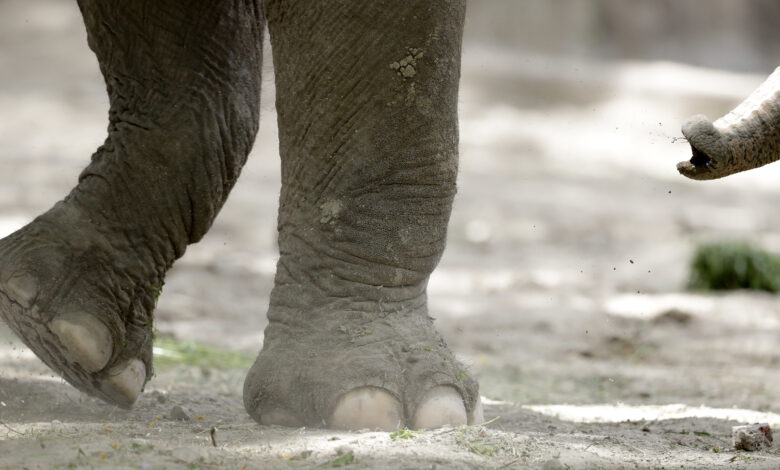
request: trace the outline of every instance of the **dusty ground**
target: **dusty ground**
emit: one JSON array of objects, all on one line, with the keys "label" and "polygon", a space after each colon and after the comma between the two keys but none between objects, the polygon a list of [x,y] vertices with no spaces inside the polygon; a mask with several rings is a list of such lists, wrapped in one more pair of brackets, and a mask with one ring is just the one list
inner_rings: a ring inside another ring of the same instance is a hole
[{"label": "dusty ground", "polygon": [[[261,133],[249,164],[211,233],[178,263],[167,280],[157,313],[159,333],[229,351],[230,367],[180,357],[161,347],[159,357],[167,357],[133,412],[118,410],[81,395],[53,375],[0,324],[0,468],[323,468],[339,464],[352,468],[543,468],[693,468],[780,469],[780,448],[754,453],[736,452],[730,444],[730,427],[738,422],[766,421],[780,428],[780,303],[775,296],[740,293],[714,296],[683,293],[687,261],[697,240],[746,239],[780,252],[780,168],[771,168],[707,184],[687,182],[677,175],[673,163],[687,156],[687,145],[675,140],[682,119],[697,112],[719,116],[761,81],[761,76],[734,74],[661,63],[592,64],[519,54],[470,43],[467,33],[461,106],[462,144],[460,191],[453,216],[448,250],[430,284],[430,305],[448,342],[480,378],[489,426],[398,435],[370,432],[349,433],[258,426],[244,414],[240,393],[246,363],[260,347],[275,259],[275,212],[279,187],[272,77],[267,68]],[[72,1],[0,1],[0,235],[11,232],[62,197],[104,135],[106,102],[100,78]],[[169,417],[174,405],[186,407],[190,420],[180,422]]]}]

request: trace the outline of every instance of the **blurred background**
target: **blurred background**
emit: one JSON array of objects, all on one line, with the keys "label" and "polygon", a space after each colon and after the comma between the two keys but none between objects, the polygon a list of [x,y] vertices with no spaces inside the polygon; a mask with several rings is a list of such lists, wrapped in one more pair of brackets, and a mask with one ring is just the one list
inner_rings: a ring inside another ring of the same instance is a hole
[{"label": "blurred background", "polygon": [[744,72],[752,72],[775,69],[780,51],[777,22],[780,17],[780,4],[772,0],[745,0],[737,2],[724,0],[470,0],[468,41],[487,43],[521,52],[600,61],[640,60],[645,61],[672,61],[703,67]]},{"label": "blurred background", "polygon": [[[710,405],[780,412],[780,303],[772,293],[741,290],[723,294],[688,289],[692,256],[703,243],[740,241],[770,252],[780,252],[780,167],[771,166],[716,182],[694,183],[676,174],[675,163],[689,158],[689,148],[678,129],[686,117],[700,112],[717,119],[741,101],[780,64],[780,1],[766,0],[470,0],[464,44],[461,99],[461,171],[446,253],[429,286],[431,312],[449,343],[480,378],[485,397],[519,404],[604,403]],[[14,231],[64,196],[105,136],[107,101],[97,64],[88,47],[76,3],[69,0],[0,0],[0,236]],[[182,352],[181,343],[235,352],[250,361],[259,349],[276,258],[275,229],[279,174],[272,67],[267,53],[264,79],[262,127],[248,165],[211,232],[170,271],[157,311],[160,362]],[[47,370],[0,325],[0,376],[11,377],[45,376]],[[217,392],[238,397],[243,373],[204,368],[171,377],[163,368],[151,387],[186,387],[187,380],[218,376]]]}]

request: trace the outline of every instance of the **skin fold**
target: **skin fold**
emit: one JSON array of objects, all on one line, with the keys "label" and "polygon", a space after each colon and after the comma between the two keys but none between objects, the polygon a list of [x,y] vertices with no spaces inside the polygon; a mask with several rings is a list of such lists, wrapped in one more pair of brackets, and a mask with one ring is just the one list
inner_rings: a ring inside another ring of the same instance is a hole
[{"label": "skin fold", "polygon": [[218,2],[173,0],[79,1],[89,39],[105,80],[110,102],[108,136],[81,175],[75,189],[51,209],[0,242],[0,316],[43,361],[81,391],[130,408],[152,373],[152,330],[155,299],[173,262],[207,232],[238,178],[258,130],[263,29],[268,24],[275,66],[282,178],[278,224],[280,253],[262,350],[246,378],[244,396],[247,411],[260,423],[355,428],[433,427],[481,420],[477,382],[446,346],[427,311],[426,281],[443,254],[449,217],[456,189],[458,136],[457,99],[465,1],[453,0],[411,0],[389,6],[380,2],[337,0],[331,2],[227,0]]},{"label": "skin fold", "polygon": [[[397,404],[400,421],[412,425],[416,409],[426,392],[437,385],[454,387],[463,398],[467,413],[476,407],[476,383],[453,357],[427,315],[425,286],[443,251],[457,172],[457,87],[464,6],[461,2],[433,1],[404,2],[402,9],[389,9],[375,2],[330,2],[328,10],[318,11],[306,3],[265,2],[274,60],[282,169],[282,188],[278,226],[280,253],[263,348],[247,378],[244,390],[246,408],[262,422],[313,425],[331,419],[339,396],[365,385],[386,392]],[[263,421],[266,410],[284,410],[286,419]],[[311,358],[312,345],[321,355]],[[401,61],[413,69],[399,70]],[[318,389],[317,397],[308,396],[312,389]],[[370,23],[370,30],[355,26]]]},{"label": "skin fold", "polygon": [[734,110],[714,122],[701,115],[691,117],[682,126],[683,135],[688,139],[692,149],[692,159],[677,164],[678,172],[691,179],[704,180],[721,178],[735,173],[752,169],[774,162],[780,158],[780,67],[772,73],[768,79]]}]

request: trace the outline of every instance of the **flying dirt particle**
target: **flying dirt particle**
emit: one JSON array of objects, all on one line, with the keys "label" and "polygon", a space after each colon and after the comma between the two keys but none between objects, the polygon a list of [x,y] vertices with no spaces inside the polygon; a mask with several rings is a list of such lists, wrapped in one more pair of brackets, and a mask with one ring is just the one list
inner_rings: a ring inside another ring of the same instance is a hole
[{"label": "flying dirt particle", "polygon": [[629,259],[630,264],[634,264],[634,261],[630,259],[630,261]]}]

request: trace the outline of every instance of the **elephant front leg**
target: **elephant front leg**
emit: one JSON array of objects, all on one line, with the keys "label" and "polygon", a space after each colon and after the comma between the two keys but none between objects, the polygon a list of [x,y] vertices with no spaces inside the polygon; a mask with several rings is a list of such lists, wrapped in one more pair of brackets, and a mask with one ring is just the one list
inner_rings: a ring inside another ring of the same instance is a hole
[{"label": "elephant front leg", "polygon": [[90,42],[106,81],[110,102],[108,136],[70,194],[53,208],[0,242],[0,314],[21,339],[46,363],[77,388],[121,406],[131,406],[152,373],[152,313],[167,270],[186,248],[205,234],[232,187],[252,145],[258,122],[262,27],[258,6],[251,1],[111,1],[79,0]]},{"label": "elephant front leg", "polygon": [[433,325],[426,306],[426,284],[443,251],[456,182],[458,134],[457,100],[464,1],[422,0],[391,3],[347,0],[328,2],[265,2],[274,59],[282,166],[282,187],[278,225],[280,254],[262,350],[245,381],[244,400],[248,412],[261,423],[268,424],[394,429],[400,426],[424,428],[471,423],[482,418],[477,383],[454,357]]},{"label": "elephant front leg", "polygon": [[739,172],[757,168],[780,159],[780,67],[765,82],[734,110],[712,123],[703,115],[694,116],[684,123],[681,131],[690,143],[693,155],[689,161],[681,162],[677,165],[678,171],[688,178],[702,180],[721,178]]}]

